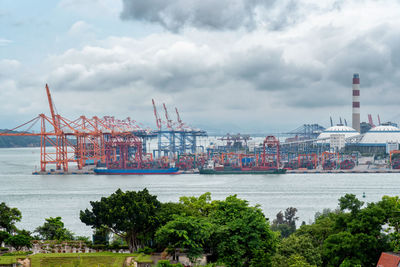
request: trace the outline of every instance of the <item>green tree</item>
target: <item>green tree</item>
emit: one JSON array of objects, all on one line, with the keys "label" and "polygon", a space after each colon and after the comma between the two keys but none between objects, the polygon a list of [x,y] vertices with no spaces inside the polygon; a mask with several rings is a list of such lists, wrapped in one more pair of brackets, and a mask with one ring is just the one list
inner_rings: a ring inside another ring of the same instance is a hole
[{"label": "green tree", "polygon": [[290,256],[287,261],[288,263],[288,267],[317,267],[317,265],[310,265],[303,256],[296,254],[294,254]]},{"label": "green tree", "polygon": [[174,252],[178,249],[181,249],[187,253],[189,259],[193,262],[204,253],[204,248],[209,239],[212,232],[213,226],[207,219],[199,217],[187,216],[175,216],[174,219],[163,226],[157,231],[155,236],[158,243],[169,248],[169,250]]},{"label": "green tree", "polygon": [[198,197],[198,198],[193,196],[191,197],[185,197],[187,196],[180,197],[180,202],[189,212],[195,216],[208,216],[213,208],[213,204],[211,201],[211,194],[210,192],[206,192]]},{"label": "green tree", "polygon": [[275,218],[271,226],[271,230],[280,232],[282,237],[287,237],[296,231],[296,220],[297,222],[298,218],[296,215],[297,209],[292,207],[290,207],[286,209],[284,215],[281,210],[276,216],[276,220]]},{"label": "green tree", "polygon": [[8,232],[4,231],[0,231],[0,247],[2,243],[11,236]]},{"label": "green tree", "polygon": [[7,239],[5,241],[6,244],[11,246],[15,248],[17,250],[19,250],[24,247],[31,248],[32,246],[31,242],[32,238],[30,236],[23,234],[16,234],[18,235],[13,235],[11,236]]},{"label": "green tree", "polygon": [[161,204],[157,199],[157,197],[150,194],[147,189],[138,192],[130,191],[123,192],[119,189],[108,197],[102,197],[100,201],[91,201],[92,210],[87,209],[84,211],[80,211],[80,218],[82,222],[95,228],[99,228],[103,227],[108,229],[115,234],[124,238],[129,246],[131,253],[144,245],[146,241],[152,238],[158,225],[157,212],[160,208]]},{"label": "green tree", "polygon": [[[304,237],[309,240],[314,248],[315,248],[314,253],[323,259],[322,255],[323,253],[323,246],[326,240],[329,236],[338,232],[335,228],[335,219],[336,213],[329,213],[318,217],[314,223],[310,225],[302,225],[292,236]],[[310,261],[310,263],[315,264],[319,266],[325,266],[322,264],[317,264],[318,261]],[[297,244],[292,244],[295,246]]]},{"label": "green tree", "polygon": [[3,203],[0,203],[0,230],[4,230],[9,233],[13,233],[18,229],[15,227],[15,223],[20,221],[22,217],[21,212],[16,208],[11,208],[7,206],[5,202],[1,202]]},{"label": "green tree", "polygon": [[[375,266],[382,251],[390,250],[390,245],[388,236],[382,233],[382,226],[388,223],[389,213],[383,206],[388,206],[381,203],[369,203],[366,207],[362,208],[363,203],[357,199],[354,195],[347,195],[339,200],[341,211],[332,217],[334,221],[334,233],[327,237],[323,245],[323,258],[325,263],[329,266],[336,266],[350,264],[359,264],[363,266]],[[345,210],[351,211],[347,214]]]},{"label": "green tree", "polygon": [[216,225],[214,233],[212,237],[212,251],[214,251],[218,260],[228,266],[244,266],[248,265],[255,266],[269,266],[271,263],[271,256],[274,254],[277,242],[277,236],[270,230],[268,220],[266,219],[259,206],[250,207],[247,201],[239,199],[235,195],[227,197],[224,201],[215,201],[213,210],[210,214],[211,222]]},{"label": "green tree", "polygon": [[35,231],[36,232],[40,235],[42,239],[47,240],[72,240],[74,239],[73,235],[74,234],[64,227],[64,223],[61,221],[62,217],[51,217],[45,219],[45,223],[43,225],[36,228]]},{"label": "green tree", "polygon": [[184,266],[180,263],[175,264],[171,264],[169,260],[160,260],[159,262],[158,260],[156,267],[182,267]]},{"label": "green tree", "polygon": [[393,197],[385,196],[384,196],[381,201],[376,204],[383,209],[387,215],[388,220],[387,222],[389,227],[385,230],[389,235],[391,245],[394,252],[399,252],[400,250],[400,200],[398,196]]},{"label": "green tree", "polygon": [[342,211],[347,210],[351,211],[352,214],[354,214],[358,212],[361,208],[363,205],[365,203],[359,200],[358,200],[354,194],[346,194],[345,196],[340,198],[339,201],[339,206]]},{"label": "green tree", "polygon": [[185,215],[190,216],[197,216],[197,213],[190,209],[188,207],[181,203],[168,202],[166,203],[161,203],[160,208],[157,212],[156,216],[157,216],[159,226],[163,226],[164,225],[168,222],[172,220],[173,220],[176,215],[180,215],[185,216]]},{"label": "green tree", "polygon": [[100,227],[102,228],[98,228],[94,229],[92,238],[93,240],[93,244],[97,245],[101,244],[103,245],[107,245],[109,244],[109,240],[110,232],[108,229],[109,228]]},{"label": "green tree", "polygon": [[275,260],[274,266],[278,266],[282,267],[292,265],[288,259],[292,257],[301,257],[301,261],[303,261],[309,265],[322,266],[322,261],[321,248],[314,246],[313,241],[309,235],[298,235],[294,234],[286,238],[282,239],[282,240],[278,247],[277,254],[273,257],[281,260]]}]

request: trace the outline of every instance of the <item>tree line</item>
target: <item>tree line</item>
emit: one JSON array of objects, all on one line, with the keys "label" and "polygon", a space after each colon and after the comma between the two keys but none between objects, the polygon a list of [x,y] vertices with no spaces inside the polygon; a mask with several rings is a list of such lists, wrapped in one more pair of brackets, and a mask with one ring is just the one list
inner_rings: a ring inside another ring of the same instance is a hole
[{"label": "tree line", "polygon": [[[181,197],[178,203],[172,202],[162,203],[146,189],[139,191],[123,191],[119,189],[112,194],[97,201],[90,201],[91,208],[80,211],[80,220],[94,229],[95,236],[108,236],[110,233],[124,241],[132,252],[140,250],[165,252],[176,258],[178,252],[185,253],[193,263],[202,255],[207,255],[209,261],[219,265],[230,266],[301,266],[305,267],[318,266],[375,266],[382,251],[400,251],[400,201],[398,197],[385,196],[378,202],[365,204],[354,195],[348,194],[340,198],[336,210],[326,209],[316,214],[314,222],[308,224],[304,222],[297,228],[296,208],[292,207],[278,213],[275,219],[270,223],[258,205],[252,206],[245,200],[239,198],[235,195],[229,196],[223,200],[212,200],[210,192],[197,197]],[[33,238],[65,240],[76,239],[73,234],[65,228],[60,217],[46,219],[45,224],[35,229],[36,237],[27,231],[17,229],[14,224],[21,219],[20,211],[0,203],[0,243],[4,241],[14,247],[26,246]],[[18,243],[12,239],[26,240]],[[102,242],[108,242],[105,237]]]}]

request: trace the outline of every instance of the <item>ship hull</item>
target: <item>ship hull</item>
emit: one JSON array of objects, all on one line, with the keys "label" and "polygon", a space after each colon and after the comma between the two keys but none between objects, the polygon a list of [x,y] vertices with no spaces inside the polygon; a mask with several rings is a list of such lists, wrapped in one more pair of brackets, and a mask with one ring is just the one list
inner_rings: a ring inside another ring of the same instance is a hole
[{"label": "ship hull", "polygon": [[205,169],[201,169],[199,170],[200,174],[218,175],[225,174],[285,174],[287,170],[283,169],[279,169],[259,170],[219,170]]},{"label": "ship hull", "polygon": [[179,174],[179,168],[158,169],[107,169],[95,168],[94,170],[95,174],[112,175],[162,175]]}]

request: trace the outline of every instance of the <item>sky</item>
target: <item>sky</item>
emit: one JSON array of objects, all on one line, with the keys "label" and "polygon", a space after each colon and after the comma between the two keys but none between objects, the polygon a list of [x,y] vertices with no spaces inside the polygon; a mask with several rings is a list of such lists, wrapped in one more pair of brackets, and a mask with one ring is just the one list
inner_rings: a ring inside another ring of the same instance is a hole
[{"label": "sky", "polygon": [[43,113],[50,115],[44,86],[48,82],[58,114],[70,119],[82,116],[114,116],[122,119],[129,117],[155,129],[155,122],[151,99],[155,100],[160,116],[164,116],[161,104],[165,103],[171,116],[175,119],[175,106],[179,109],[183,122],[212,132],[271,133],[287,132],[303,124],[318,123],[326,127],[330,125],[329,116],[338,124],[339,118],[346,119],[351,125],[351,86],[353,73],[360,73],[361,103],[361,121],[367,121],[367,114],[371,114],[376,122],[378,113],[382,121],[400,122],[399,102],[400,98],[400,2],[393,0],[262,0],[58,0],[0,0],[0,128],[13,128]]}]

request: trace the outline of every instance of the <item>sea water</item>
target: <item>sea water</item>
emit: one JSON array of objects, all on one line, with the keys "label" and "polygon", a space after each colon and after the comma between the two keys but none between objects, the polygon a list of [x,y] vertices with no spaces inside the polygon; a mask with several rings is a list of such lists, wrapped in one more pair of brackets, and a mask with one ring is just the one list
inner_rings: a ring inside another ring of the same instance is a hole
[{"label": "sea water", "polygon": [[400,174],[295,174],[273,175],[205,175],[193,174],[171,175],[121,176],[67,175],[32,175],[32,171],[39,168],[40,148],[14,148],[12,149],[0,149],[0,202],[6,202],[8,206],[18,208],[22,213],[22,220],[16,225],[21,228],[33,231],[36,227],[44,223],[45,218],[60,216],[68,229],[78,235],[90,236],[92,232],[91,228],[82,223],[79,218],[79,211],[90,207],[90,201],[95,201],[114,192],[119,188],[123,190],[140,190],[147,188],[151,194],[157,195],[159,200],[163,202],[171,201],[176,202],[182,196],[197,196],[206,192],[211,192],[213,199],[223,199],[228,196],[235,194],[240,198],[248,200],[251,205],[260,205],[266,216],[272,221],[278,212],[289,207],[294,207],[298,209],[299,222],[304,221],[309,224],[314,218],[315,213],[326,208],[335,209],[338,205],[338,199],[346,193],[354,194],[363,201],[368,202],[378,201],[385,195],[400,195]]}]

